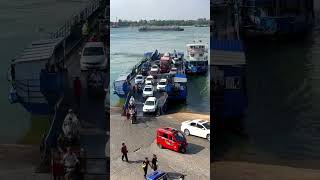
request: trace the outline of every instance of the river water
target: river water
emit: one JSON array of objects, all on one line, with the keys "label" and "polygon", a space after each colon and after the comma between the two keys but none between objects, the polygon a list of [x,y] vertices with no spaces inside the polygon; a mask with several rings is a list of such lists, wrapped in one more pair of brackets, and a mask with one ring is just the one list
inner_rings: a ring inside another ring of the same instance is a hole
[{"label": "river water", "polygon": [[7,68],[9,67],[11,59],[15,57],[25,47],[32,42],[48,36],[48,33],[54,31],[68,18],[77,12],[85,5],[88,0],[30,0],[26,1],[20,0],[0,0],[0,52],[1,56],[0,69],[0,83],[2,84],[0,87],[0,112],[1,116],[0,121],[0,143],[15,143],[26,134],[30,127],[31,123],[31,115],[23,109],[20,104],[11,105],[8,101],[9,84],[7,81]]},{"label": "river water", "polygon": [[[153,51],[157,48],[159,52],[173,52],[174,49],[184,52],[186,51],[186,44],[190,43],[194,40],[201,40],[206,43],[209,43],[210,33],[209,27],[184,27],[185,31],[151,32],[139,32],[137,28],[133,28],[115,28],[111,29],[110,42],[110,70],[111,68],[110,77],[111,84],[121,73],[125,73],[135,65],[143,56],[144,52]],[[209,112],[210,105],[209,90],[209,72],[207,76],[197,76],[188,78],[188,93],[187,104],[185,108],[186,110],[198,112]],[[110,103],[113,106],[118,105],[119,99],[117,95],[111,93]]]},{"label": "river water", "polygon": [[320,158],[320,60],[320,32],[315,30],[307,39],[291,42],[247,42],[247,59],[248,63],[247,78],[247,85],[249,102],[248,107],[248,116],[243,120],[244,127],[248,137],[240,137],[236,135],[228,134],[224,140],[218,141],[215,145],[215,149],[219,157],[228,160],[236,160],[293,166],[307,168],[319,168]]}]

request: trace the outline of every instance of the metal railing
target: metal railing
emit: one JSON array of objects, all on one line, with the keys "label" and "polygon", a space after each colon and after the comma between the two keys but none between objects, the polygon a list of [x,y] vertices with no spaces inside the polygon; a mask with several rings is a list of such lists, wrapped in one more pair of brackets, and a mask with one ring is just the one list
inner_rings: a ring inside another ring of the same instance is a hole
[{"label": "metal railing", "polygon": [[[14,83],[15,87],[17,91],[18,97],[24,101],[24,102],[28,103],[32,102],[29,100],[34,99],[46,100],[44,96],[42,94],[40,90],[40,80],[38,79],[26,79],[24,80],[16,80]],[[35,94],[40,94],[38,95],[33,95]]]},{"label": "metal railing", "polygon": [[71,27],[88,19],[100,6],[100,1],[102,0],[91,0],[85,8],[75,15],[73,16],[69,19],[55,32],[51,34],[51,38],[53,39],[55,38],[59,38],[63,37],[64,38],[69,36],[71,32]]}]

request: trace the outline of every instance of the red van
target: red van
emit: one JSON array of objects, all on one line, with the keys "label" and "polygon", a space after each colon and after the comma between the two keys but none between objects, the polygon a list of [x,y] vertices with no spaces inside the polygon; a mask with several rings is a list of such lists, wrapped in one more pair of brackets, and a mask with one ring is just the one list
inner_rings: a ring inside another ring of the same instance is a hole
[{"label": "red van", "polygon": [[161,128],[157,129],[157,138],[156,136],[157,145],[161,148],[165,148],[176,151],[177,152],[185,153],[187,148],[187,141],[183,133],[180,131],[176,129],[169,127],[165,127],[167,128]]}]

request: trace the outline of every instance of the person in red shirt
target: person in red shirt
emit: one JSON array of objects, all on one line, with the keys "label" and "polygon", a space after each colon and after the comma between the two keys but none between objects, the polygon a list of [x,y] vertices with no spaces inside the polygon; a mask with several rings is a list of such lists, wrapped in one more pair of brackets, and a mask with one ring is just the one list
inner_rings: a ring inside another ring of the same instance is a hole
[{"label": "person in red shirt", "polygon": [[52,169],[53,179],[56,180],[63,180],[64,178],[63,179],[64,173],[64,167],[61,161],[61,154],[59,152],[55,152],[53,153],[52,164]]},{"label": "person in red shirt", "polygon": [[74,93],[77,107],[78,113],[80,109],[80,101],[82,93],[82,86],[81,81],[79,77],[76,77],[74,81]]}]

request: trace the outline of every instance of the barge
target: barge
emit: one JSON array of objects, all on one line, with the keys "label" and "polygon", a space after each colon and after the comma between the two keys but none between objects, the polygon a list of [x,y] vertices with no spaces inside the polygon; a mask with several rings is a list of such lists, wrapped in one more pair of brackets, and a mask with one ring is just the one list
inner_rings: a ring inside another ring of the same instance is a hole
[{"label": "barge", "polygon": [[155,31],[184,31],[184,28],[183,28],[176,26],[143,26],[145,27],[141,27],[138,29],[140,32]]},{"label": "barge", "polygon": [[[148,97],[154,97],[156,101],[156,108],[153,113],[157,115],[164,113],[167,109],[168,103],[179,102],[185,103],[187,96],[187,78],[185,72],[185,64],[184,57],[183,53],[170,53],[160,54],[157,50],[154,52],[149,52],[144,54],[144,59],[134,66],[130,73],[126,74],[121,74],[118,79],[114,81],[113,86],[114,95],[115,93],[121,98],[126,98],[123,108],[124,112],[126,112],[129,106],[129,102],[132,97],[134,98],[136,108],[138,117],[143,117],[148,113],[142,109]],[[161,59],[164,59],[170,61],[170,67],[170,71],[160,71],[161,63]],[[150,88],[152,92],[150,95],[144,93],[146,87]],[[142,78],[139,81],[136,79],[138,76]],[[147,68],[147,74],[144,74],[145,68]],[[152,69],[157,67],[159,68],[155,71]],[[175,58],[176,63],[171,62]],[[162,88],[158,87],[162,86]]]}]

